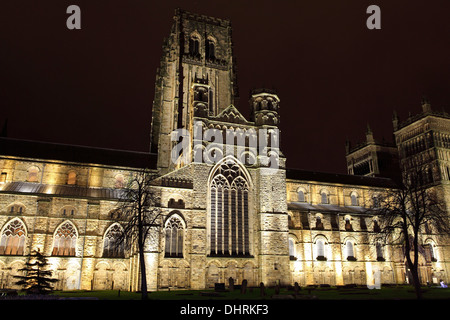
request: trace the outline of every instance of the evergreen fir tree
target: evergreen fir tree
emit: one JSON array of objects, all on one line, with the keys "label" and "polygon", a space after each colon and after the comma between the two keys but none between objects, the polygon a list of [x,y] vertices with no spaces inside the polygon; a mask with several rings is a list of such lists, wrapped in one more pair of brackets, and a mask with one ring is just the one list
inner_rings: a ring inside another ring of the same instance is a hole
[{"label": "evergreen fir tree", "polygon": [[58,279],[51,278],[53,271],[45,270],[48,265],[47,259],[38,251],[33,251],[25,267],[19,270],[25,272],[25,276],[15,276],[15,278],[21,279],[15,284],[23,287],[23,290],[27,292],[27,294],[48,294],[52,292],[53,288],[51,284],[58,281]]}]

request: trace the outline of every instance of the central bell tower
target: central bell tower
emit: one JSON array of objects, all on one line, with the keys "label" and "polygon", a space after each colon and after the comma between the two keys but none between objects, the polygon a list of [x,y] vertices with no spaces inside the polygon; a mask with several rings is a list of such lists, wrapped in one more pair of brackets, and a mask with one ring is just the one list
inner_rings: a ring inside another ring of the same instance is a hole
[{"label": "central bell tower", "polygon": [[235,70],[235,62],[233,52],[231,21],[196,14],[177,9],[175,13],[174,20],[169,37],[164,40],[162,57],[157,72],[152,114],[151,142],[150,151],[158,154],[158,166],[162,174],[172,171],[171,160],[171,151],[176,143],[171,141],[171,134],[174,129],[190,129],[191,110],[188,106],[195,104],[205,116],[216,116],[231,104],[237,104],[238,94]]}]

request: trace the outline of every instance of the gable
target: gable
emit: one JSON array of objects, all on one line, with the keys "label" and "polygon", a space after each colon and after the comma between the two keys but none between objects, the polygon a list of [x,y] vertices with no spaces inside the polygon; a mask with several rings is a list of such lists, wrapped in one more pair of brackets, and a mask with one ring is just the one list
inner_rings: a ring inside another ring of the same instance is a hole
[{"label": "gable", "polygon": [[248,122],[245,118],[239,111],[237,108],[232,105],[230,105],[215,117],[211,117],[215,120],[217,120],[223,122],[233,123],[244,124],[248,124]]}]

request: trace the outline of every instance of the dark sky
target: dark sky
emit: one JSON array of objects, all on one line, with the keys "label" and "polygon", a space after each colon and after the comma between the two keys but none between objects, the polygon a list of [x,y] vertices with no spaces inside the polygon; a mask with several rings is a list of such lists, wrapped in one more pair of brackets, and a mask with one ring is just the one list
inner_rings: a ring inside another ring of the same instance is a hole
[{"label": "dark sky", "polygon": [[[344,140],[348,137],[354,143],[364,139],[368,122],[377,139],[392,140],[392,113],[395,108],[402,119],[419,112],[422,95],[428,95],[433,109],[450,111],[450,2],[446,0],[412,1],[319,0],[275,1],[204,1],[96,0],[46,1],[19,0],[0,3],[0,126],[8,118],[8,137],[139,151],[148,151],[155,76],[160,57],[163,38],[168,36],[175,8],[180,7],[189,11],[231,20],[238,67],[238,81],[241,98],[238,108],[248,116],[248,93],[251,88],[260,87],[276,88],[281,100],[282,145],[288,167],[331,172],[346,173]],[[81,30],[67,30],[66,25],[66,7],[76,3],[81,9]],[[381,30],[367,30],[367,6],[375,4],[381,8]]]}]

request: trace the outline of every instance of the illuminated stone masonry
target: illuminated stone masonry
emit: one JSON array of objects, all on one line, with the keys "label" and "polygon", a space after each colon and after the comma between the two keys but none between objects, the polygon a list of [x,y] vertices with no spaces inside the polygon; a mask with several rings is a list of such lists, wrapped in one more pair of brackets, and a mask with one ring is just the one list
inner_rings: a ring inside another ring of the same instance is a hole
[{"label": "illuminated stone masonry", "polygon": [[[446,203],[450,203],[449,178],[449,115],[434,113],[426,102],[423,113],[402,123],[394,119],[396,146],[378,146],[368,130],[367,144],[352,148],[347,144],[348,175],[303,171],[286,167],[286,160],[279,146],[280,100],[275,91],[264,89],[253,90],[250,97],[250,116],[247,120],[233,104],[237,103],[238,96],[230,21],[177,10],[169,37],[164,42],[160,68],[157,74],[151,133],[151,153],[144,153],[64,145],[0,138],[0,288],[14,288],[14,278],[32,250],[39,250],[47,257],[57,279],[56,290],[100,290],[104,289],[139,290],[139,255],[114,245],[115,237],[122,231],[116,211],[118,197],[132,174],[146,168],[156,175],[152,187],[158,196],[162,214],[161,231],[150,234],[145,252],[149,290],[192,288],[197,289],[212,288],[217,283],[227,283],[231,277],[237,285],[246,279],[249,286],[267,285],[354,284],[373,285],[377,273],[382,283],[405,283],[407,275],[401,248],[377,245],[369,240],[378,227],[377,218],[366,211],[373,203],[373,196],[396,187],[394,180],[381,174],[392,173],[392,164],[411,165],[411,156],[429,162],[429,184],[438,190]],[[448,245],[429,232],[424,243],[429,249],[421,258],[420,273],[423,282],[448,281]],[[185,148],[179,151],[172,133],[181,128],[188,132]],[[251,148],[255,140],[259,147]],[[383,162],[392,157],[393,163]]]}]

